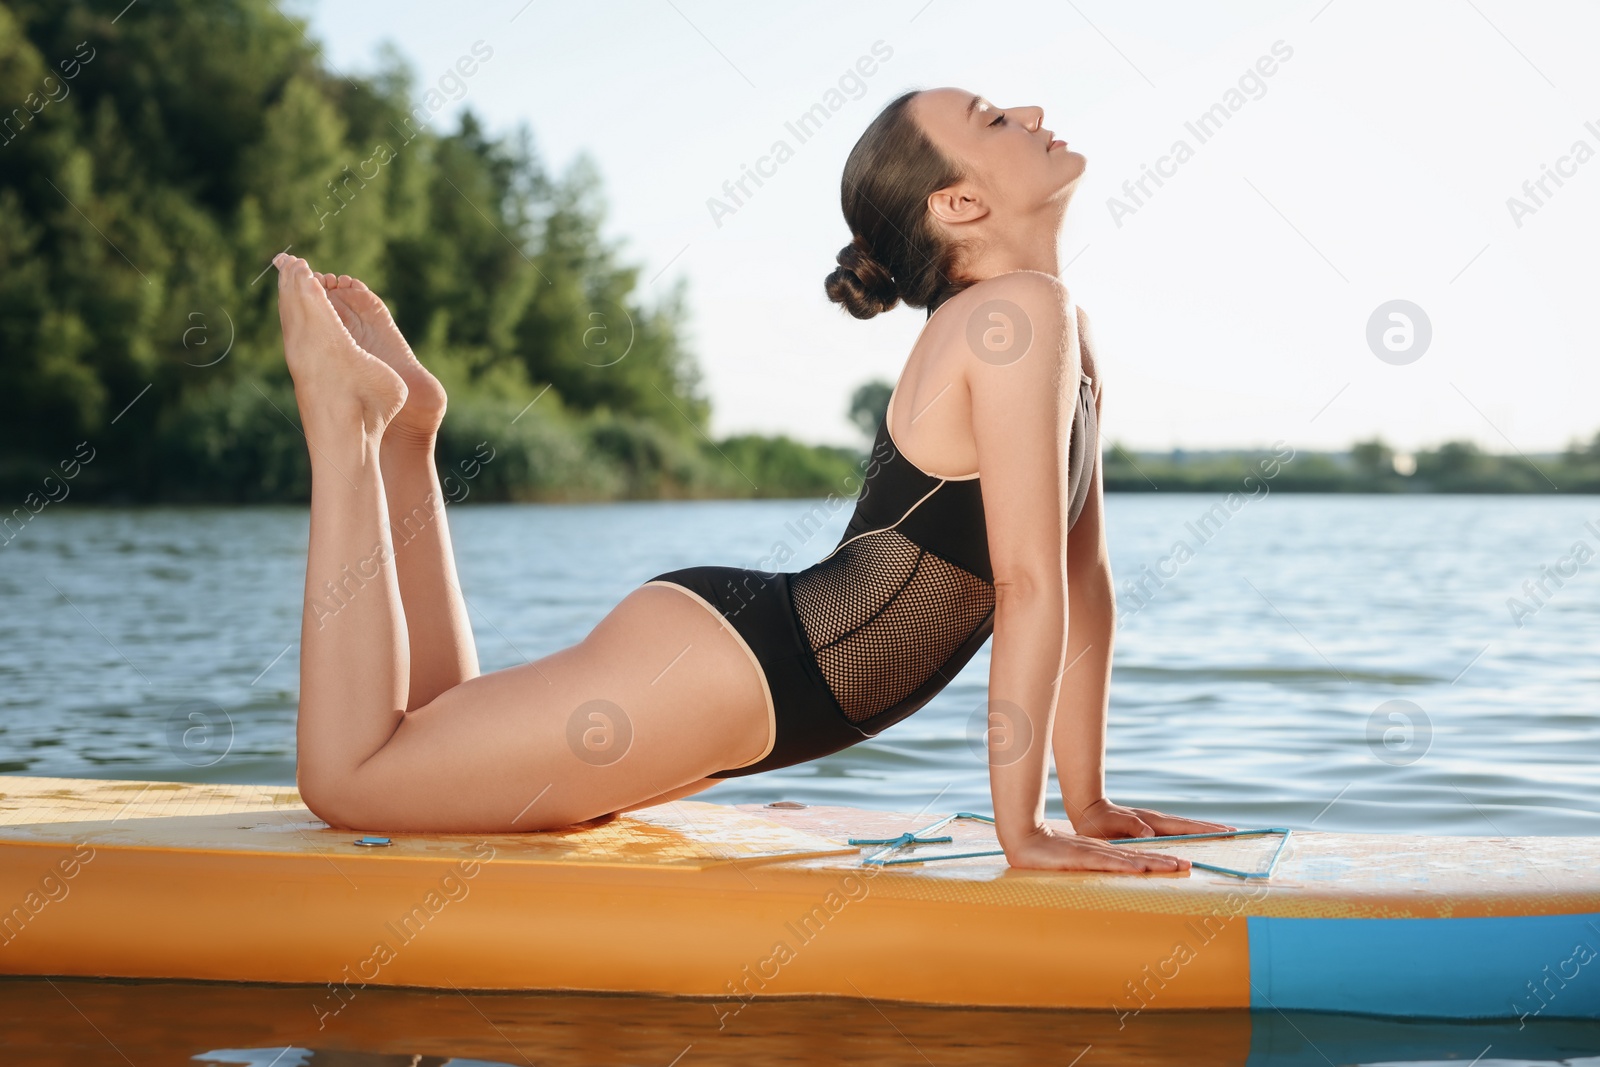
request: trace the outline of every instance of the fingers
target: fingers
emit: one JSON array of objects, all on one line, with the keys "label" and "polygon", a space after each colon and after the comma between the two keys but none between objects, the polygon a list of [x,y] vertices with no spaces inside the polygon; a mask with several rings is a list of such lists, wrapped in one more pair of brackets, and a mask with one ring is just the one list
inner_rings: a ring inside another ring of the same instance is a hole
[{"label": "fingers", "polygon": [[1052,836],[1034,846],[1019,850],[1019,854],[1006,853],[1012,865],[1040,869],[1088,871],[1100,871],[1112,873],[1184,873],[1193,866],[1189,860],[1169,854],[1120,845],[1079,835]]},{"label": "fingers", "polygon": [[1173,872],[1191,869],[1191,862],[1184,858],[1163,853],[1097,842],[1098,847],[1096,851],[1116,865],[1102,869],[1135,872]]},{"label": "fingers", "polygon": [[1151,825],[1159,828],[1159,836],[1195,833],[1213,833],[1232,832],[1238,828],[1227,824],[1176,816],[1149,809],[1135,809],[1140,817]]},{"label": "fingers", "polygon": [[1190,869],[1191,863],[1186,859],[1162,853],[1144,852],[1137,850],[1125,850],[1126,869],[1137,872],[1176,872]]},{"label": "fingers", "polygon": [[1162,853],[1152,853],[1145,857],[1149,864],[1145,869],[1150,870],[1162,870],[1183,871],[1191,868],[1191,861],[1187,859]]},{"label": "fingers", "polygon": [[1087,836],[1109,840],[1138,838],[1158,836],[1157,832],[1152,826],[1137,815],[1120,813],[1116,818],[1103,817],[1086,826],[1082,832]]}]

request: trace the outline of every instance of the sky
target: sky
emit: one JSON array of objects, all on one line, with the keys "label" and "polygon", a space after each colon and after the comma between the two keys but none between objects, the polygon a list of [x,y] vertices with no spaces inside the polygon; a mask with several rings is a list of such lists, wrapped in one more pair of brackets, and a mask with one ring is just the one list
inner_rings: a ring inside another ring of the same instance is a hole
[{"label": "sky", "polygon": [[[1135,449],[1270,447],[1337,450],[1376,434],[1403,451],[1466,438],[1493,452],[1550,452],[1600,432],[1600,350],[1593,311],[1600,274],[1600,72],[1588,51],[1600,34],[1600,3],[1476,0],[1149,3],[908,0],[767,5],[709,0],[499,0],[456,4],[285,0],[285,10],[306,17],[330,64],[351,74],[373,70],[380,42],[389,41],[417,68],[419,95],[480,42],[492,50],[449,109],[469,108],[499,133],[527,125],[546,167],[559,173],[581,152],[598,162],[609,207],[607,231],[640,268],[645,301],[679,277],[688,279],[687,339],[713,403],[712,433],[782,433],[815,444],[863,445],[845,410],[852,390],[867,379],[896,380],[925,314],[908,307],[862,322],[827,301],[821,284],[850,235],[838,207],[841,167],[860,132],[882,106],[907,89],[959,85],[1004,106],[1040,105],[1046,125],[1088,159],[1061,236],[1062,279],[1092,320],[1104,393],[1103,440]],[[795,150],[731,215],[707,205],[782,138]],[[785,125],[841,87],[845,102],[802,144]],[[871,76],[851,78],[858,59],[877,55]],[[1226,118],[1202,130],[1199,117],[1212,110]]]}]

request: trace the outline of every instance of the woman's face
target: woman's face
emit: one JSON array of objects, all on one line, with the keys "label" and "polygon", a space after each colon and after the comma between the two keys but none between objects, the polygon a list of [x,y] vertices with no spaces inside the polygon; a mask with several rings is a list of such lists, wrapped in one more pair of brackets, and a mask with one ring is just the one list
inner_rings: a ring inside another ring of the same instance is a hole
[{"label": "woman's face", "polygon": [[1085,156],[1071,150],[1042,124],[1043,110],[1036,106],[999,108],[980,95],[956,88],[922,90],[912,101],[913,116],[937,147],[960,163],[994,208],[1023,214],[1068,195],[1086,167]]}]

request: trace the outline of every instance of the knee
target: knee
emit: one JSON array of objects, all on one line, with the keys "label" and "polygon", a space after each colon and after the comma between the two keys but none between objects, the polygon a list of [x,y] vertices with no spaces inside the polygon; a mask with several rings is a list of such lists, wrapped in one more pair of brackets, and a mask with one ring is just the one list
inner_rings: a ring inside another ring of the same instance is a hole
[{"label": "knee", "polygon": [[361,819],[351,796],[351,790],[325,774],[307,774],[297,771],[297,789],[302,801],[312,814],[333,828],[348,830],[360,829]]}]

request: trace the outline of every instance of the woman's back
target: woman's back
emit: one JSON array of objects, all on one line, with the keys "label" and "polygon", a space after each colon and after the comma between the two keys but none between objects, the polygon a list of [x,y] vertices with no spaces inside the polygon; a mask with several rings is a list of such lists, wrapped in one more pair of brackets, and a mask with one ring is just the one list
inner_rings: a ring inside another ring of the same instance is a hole
[{"label": "woman's back", "polygon": [[[943,323],[934,313],[919,336],[877,431],[854,513],[837,547],[821,561],[789,577],[793,608],[819,669],[845,717],[871,735],[918,710],[952,679],[992,633],[995,589],[979,470],[959,475],[923,470],[901,451],[893,430],[902,389],[918,390],[934,398],[911,418],[940,409],[940,425],[928,424],[930,432],[945,431],[932,441],[946,459],[962,450],[958,426],[971,426],[971,409],[961,399],[960,353],[950,348],[964,339],[961,317],[979,314],[993,302],[959,301]],[[1077,520],[1091,489],[1098,431],[1091,379],[1084,373],[1080,379],[1068,458],[1070,511],[1068,525]]]},{"label": "woman's back", "polygon": [[[827,556],[803,570],[769,572],[709,563],[656,575],[648,583],[682,587],[728,621],[762,669],[775,728],[772,746],[761,757],[710,777],[742,776],[814,759],[860,742],[915,712],[941,691],[993,634],[998,602],[990,525],[994,509],[1026,518],[1040,506],[997,496],[1020,460],[989,450],[1001,476],[982,486],[978,471],[924,470],[902,453],[892,423],[900,422],[902,402],[911,397],[933,397],[906,420],[960,439],[963,419],[970,444],[973,421],[968,383],[973,355],[960,349],[973,319],[1014,339],[1014,323],[988,317],[1020,306],[1001,294],[1034,300],[1025,290],[1044,280],[1036,276],[980,284],[948,300],[949,309],[932,314],[914,346],[875,438],[854,512],[839,543]],[[1090,376],[1081,373],[1073,397],[1071,436],[1064,455],[1065,483],[1050,495],[1064,499],[1062,518],[1069,527],[1082,511],[1092,489],[1098,434]],[[1055,373],[1035,368],[1060,356],[1041,330],[1025,374],[1046,379]],[[1001,531],[1006,544],[1043,541],[1030,529]],[[992,403],[978,426],[989,440],[999,435]],[[985,364],[1010,358],[989,344]],[[1020,463],[1045,467],[1047,457],[1021,458]],[[939,424],[921,415],[939,408]],[[1078,359],[1066,361],[1077,374]]]}]

